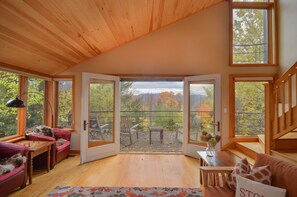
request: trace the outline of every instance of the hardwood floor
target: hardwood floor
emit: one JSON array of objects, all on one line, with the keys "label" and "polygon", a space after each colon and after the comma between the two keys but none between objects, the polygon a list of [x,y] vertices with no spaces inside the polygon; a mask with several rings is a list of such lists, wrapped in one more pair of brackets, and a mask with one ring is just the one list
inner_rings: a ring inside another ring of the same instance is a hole
[{"label": "hardwood floor", "polygon": [[200,187],[199,176],[199,160],[182,155],[136,154],[119,154],[119,155],[81,165],[79,163],[79,155],[64,160],[55,166],[55,168],[48,173],[33,176],[33,183],[25,188],[14,192],[10,196],[44,196],[56,187],[60,186],[123,186],[130,187],[134,186],[143,187],[180,187],[187,188]]}]

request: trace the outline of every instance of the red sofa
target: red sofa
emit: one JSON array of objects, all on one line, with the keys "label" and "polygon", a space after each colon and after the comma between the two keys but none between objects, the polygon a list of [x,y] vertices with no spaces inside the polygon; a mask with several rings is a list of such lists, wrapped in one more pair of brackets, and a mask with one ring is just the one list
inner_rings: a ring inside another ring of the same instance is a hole
[{"label": "red sofa", "polygon": [[[286,197],[297,197],[297,189],[296,185],[297,175],[297,165],[293,164],[265,154],[258,154],[255,162],[254,167],[256,167],[268,165],[270,170],[272,173],[272,180],[271,185],[275,187],[283,188],[287,190]],[[203,189],[204,193],[204,197],[230,197],[235,196],[235,192],[230,189],[224,182],[222,186],[214,186],[211,184],[204,185]],[[224,167],[200,167],[203,181],[206,184],[208,183],[207,178],[209,176],[208,172],[222,176],[228,171],[227,168],[224,171]],[[228,172],[230,173],[233,171],[231,170]]]},{"label": "red sofa", "polygon": [[68,141],[63,144],[64,145],[56,146],[56,143],[53,144],[51,148],[51,164],[50,166],[52,170],[56,164],[68,156],[70,151],[70,145],[71,135],[71,131],[62,129],[54,128],[54,138],[52,137],[39,135],[37,134],[31,134],[25,137],[29,140],[49,141],[55,141],[61,138],[62,138]]},{"label": "red sofa", "polygon": [[[16,168],[10,172],[6,173],[7,174],[0,175],[0,197],[5,196],[6,196],[17,188],[19,187],[23,188],[26,187],[27,177],[27,162],[22,165],[21,166]],[[28,148],[15,144],[12,143],[0,142],[0,158],[8,158],[20,152],[22,156],[26,156],[28,159]]]}]

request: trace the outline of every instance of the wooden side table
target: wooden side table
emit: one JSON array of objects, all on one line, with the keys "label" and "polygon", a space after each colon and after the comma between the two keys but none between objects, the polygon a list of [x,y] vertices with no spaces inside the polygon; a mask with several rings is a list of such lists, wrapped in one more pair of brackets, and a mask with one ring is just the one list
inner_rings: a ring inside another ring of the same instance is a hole
[{"label": "wooden side table", "polygon": [[[215,152],[214,156],[211,157],[207,156],[206,151],[197,151],[198,156],[199,154],[200,162],[200,166],[211,166],[216,167],[221,166],[219,167],[225,166],[223,167],[230,166],[235,166],[240,160],[240,158],[231,153],[227,151],[215,151]],[[201,173],[200,174],[200,182],[202,185],[202,180]]]},{"label": "wooden side table", "polygon": [[161,127],[149,127],[149,131],[150,145],[151,143],[151,136],[152,132],[159,132],[160,134],[160,139],[162,144],[163,142],[163,128]]},{"label": "wooden side table", "polygon": [[47,170],[49,173],[50,169],[50,155],[51,145],[55,143],[54,141],[36,141],[26,140],[22,140],[15,143],[17,143],[17,144],[28,147],[29,148],[28,163],[28,168],[29,184],[33,183],[32,182],[33,166],[33,158],[43,153],[47,152]]}]

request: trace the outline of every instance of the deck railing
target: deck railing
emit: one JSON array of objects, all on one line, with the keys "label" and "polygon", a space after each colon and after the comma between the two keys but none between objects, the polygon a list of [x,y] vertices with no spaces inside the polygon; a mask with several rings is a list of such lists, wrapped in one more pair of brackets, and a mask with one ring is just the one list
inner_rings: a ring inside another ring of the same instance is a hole
[{"label": "deck railing", "polygon": [[261,64],[268,63],[268,47],[267,43],[262,43],[258,44],[237,44],[233,45],[233,63],[236,64],[250,64],[248,63],[255,64]]}]

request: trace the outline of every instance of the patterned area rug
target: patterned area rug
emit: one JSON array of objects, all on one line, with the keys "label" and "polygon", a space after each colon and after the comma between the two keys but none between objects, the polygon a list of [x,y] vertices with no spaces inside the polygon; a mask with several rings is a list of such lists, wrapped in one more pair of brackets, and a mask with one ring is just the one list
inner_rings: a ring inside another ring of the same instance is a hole
[{"label": "patterned area rug", "polygon": [[46,196],[49,197],[100,197],[126,197],[124,196],[131,197],[144,197],[148,196],[169,197],[203,197],[202,192],[200,188],[157,188],[155,187],[151,188],[129,187],[80,187],[62,186],[57,187]]}]

